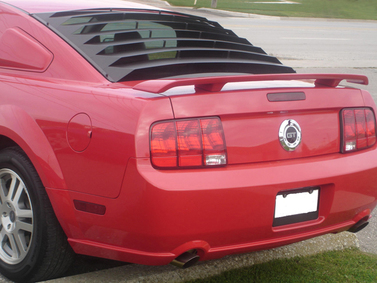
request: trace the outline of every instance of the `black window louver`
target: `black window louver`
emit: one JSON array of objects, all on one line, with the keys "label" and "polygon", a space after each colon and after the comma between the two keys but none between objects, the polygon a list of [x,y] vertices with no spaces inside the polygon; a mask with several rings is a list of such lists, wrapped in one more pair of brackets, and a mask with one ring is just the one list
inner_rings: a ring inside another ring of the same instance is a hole
[{"label": "black window louver", "polygon": [[253,46],[248,40],[239,37],[230,30],[222,28],[217,22],[210,21],[205,18],[167,11],[127,9],[112,9],[99,9],[33,14],[35,18],[50,28],[72,46],[107,78],[112,82],[152,79],[203,73],[249,73],[253,74],[272,73],[290,73],[295,72],[292,68],[285,66],[275,57],[267,55],[260,47]]}]

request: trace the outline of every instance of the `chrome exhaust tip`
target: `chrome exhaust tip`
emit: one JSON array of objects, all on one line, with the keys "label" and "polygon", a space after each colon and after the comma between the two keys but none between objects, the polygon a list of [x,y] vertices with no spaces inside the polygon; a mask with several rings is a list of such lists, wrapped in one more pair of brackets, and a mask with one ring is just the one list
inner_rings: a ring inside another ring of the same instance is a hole
[{"label": "chrome exhaust tip", "polygon": [[194,265],[198,262],[200,258],[196,253],[196,251],[189,251],[180,255],[175,259],[171,262],[171,264],[177,267],[185,269]]}]

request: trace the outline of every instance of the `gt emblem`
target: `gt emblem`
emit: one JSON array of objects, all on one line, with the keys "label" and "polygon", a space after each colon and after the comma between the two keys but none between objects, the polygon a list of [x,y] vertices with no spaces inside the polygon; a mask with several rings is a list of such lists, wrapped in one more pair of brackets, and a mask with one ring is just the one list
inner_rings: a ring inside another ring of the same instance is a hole
[{"label": "gt emblem", "polygon": [[290,119],[282,122],[282,123],[279,130],[279,139],[280,143],[285,150],[290,151],[294,151],[301,142],[301,129],[299,125],[295,120]]}]

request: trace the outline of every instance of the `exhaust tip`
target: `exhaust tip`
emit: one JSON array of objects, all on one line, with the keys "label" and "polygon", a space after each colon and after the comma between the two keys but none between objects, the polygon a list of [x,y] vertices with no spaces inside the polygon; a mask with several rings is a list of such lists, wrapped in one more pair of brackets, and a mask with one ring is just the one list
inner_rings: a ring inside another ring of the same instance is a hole
[{"label": "exhaust tip", "polygon": [[198,262],[200,258],[196,253],[196,251],[194,251],[194,254],[191,250],[190,252],[186,252],[182,254],[172,261],[171,264],[177,267],[185,269],[194,265]]},{"label": "exhaust tip", "polygon": [[356,233],[360,231],[366,227],[367,225],[368,227],[369,222],[366,220],[369,220],[369,216],[368,216],[366,217],[365,217],[359,221],[353,226],[348,230],[349,232]]}]

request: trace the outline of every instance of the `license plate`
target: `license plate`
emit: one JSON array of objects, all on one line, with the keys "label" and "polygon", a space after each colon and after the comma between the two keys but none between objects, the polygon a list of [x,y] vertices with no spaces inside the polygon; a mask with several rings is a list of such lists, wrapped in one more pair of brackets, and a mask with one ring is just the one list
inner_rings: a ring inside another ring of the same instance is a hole
[{"label": "license plate", "polygon": [[304,221],[313,220],[318,218],[319,188],[320,187],[314,187],[312,188],[308,188],[302,189],[283,192],[278,193],[276,197],[275,206],[275,212],[274,217],[273,226],[277,226],[295,223]]}]

